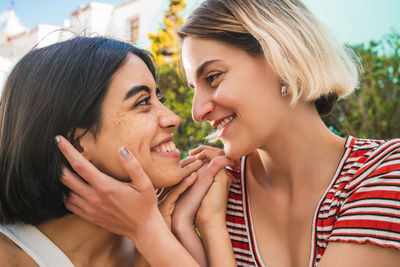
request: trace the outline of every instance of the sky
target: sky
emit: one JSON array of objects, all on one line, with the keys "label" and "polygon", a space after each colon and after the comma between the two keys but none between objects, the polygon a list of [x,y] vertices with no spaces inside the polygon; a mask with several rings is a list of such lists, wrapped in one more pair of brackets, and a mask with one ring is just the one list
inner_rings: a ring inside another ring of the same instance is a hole
[{"label": "sky", "polygon": [[[400,33],[400,0],[302,0],[311,10],[341,42],[346,42],[352,44],[364,43],[373,40],[381,39],[383,35],[395,30]],[[81,0],[64,0],[60,1],[50,0],[0,0],[0,13],[4,12],[12,6],[22,22],[26,27],[33,28],[39,24],[48,24],[62,26],[64,19],[69,18],[69,14],[78,9],[81,5],[85,6],[91,1]],[[187,14],[197,6],[203,0],[186,0],[187,5]],[[112,4],[117,4],[125,2],[127,0],[96,0],[100,2]]]}]

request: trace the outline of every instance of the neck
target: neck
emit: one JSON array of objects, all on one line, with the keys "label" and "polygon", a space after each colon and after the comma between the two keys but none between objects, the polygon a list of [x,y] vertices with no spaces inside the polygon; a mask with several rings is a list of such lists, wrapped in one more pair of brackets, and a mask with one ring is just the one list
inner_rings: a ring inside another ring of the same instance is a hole
[{"label": "neck", "polygon": [[279,125],[279,129],[269,136],[266,141],[262,146],[249,156],[249,169],[256,181],[262,186],[266,186],[275,188],[292,193],[294,189],[320,190],[328,185],[344,152],[344,138],[339,137],[334,134],[326,127],[313,106],[305,103],[298,103],[292,110],[289,115],[289,119]]},{"label": "neck", "polygon": [[[91,262],[95,261],[120,263],[130,261],[129,256],[133,257],[134,251],[134,246],[128,239],[118,235],[109,232],[82,219],[74,214],[70,214],[63,217],[47,221],[37,226],[40,230],[64,252],[71,260],[75,266],[86,265],[94,266]],[[122,264],[116,266],[122,266]]]}]

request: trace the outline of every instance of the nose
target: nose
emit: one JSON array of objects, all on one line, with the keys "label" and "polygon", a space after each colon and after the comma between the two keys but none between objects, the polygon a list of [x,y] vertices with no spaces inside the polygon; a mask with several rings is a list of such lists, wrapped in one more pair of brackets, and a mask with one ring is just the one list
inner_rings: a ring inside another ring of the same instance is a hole
[{"label": "nose", "polygon": [[162,106],[159,119],[160,126],[163,128],[168,128],[173,129],[177,128],[180,124],[180,118],[172,111],[165,106],[164,105],[160,105]]},{"label": "nose", "polygon": [[192,115],[193,119],[197,122],[202,122],[207,121],[209,116],[215,108],[215,106],[213,102],[212,101],[210,93],[204,90],[197,89],[195,92],[193,99],[192,110]]}]

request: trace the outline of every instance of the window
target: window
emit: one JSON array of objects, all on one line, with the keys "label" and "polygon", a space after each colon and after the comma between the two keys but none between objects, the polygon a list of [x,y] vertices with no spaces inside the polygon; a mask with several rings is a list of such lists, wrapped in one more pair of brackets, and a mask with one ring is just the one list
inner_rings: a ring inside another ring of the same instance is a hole
[{"label": "window", "polygon": [[139,17],[135,17],[137,18],[132,19],[130,23],[130,34],[131,42],[134,43],[138,40],[139,36]]}]

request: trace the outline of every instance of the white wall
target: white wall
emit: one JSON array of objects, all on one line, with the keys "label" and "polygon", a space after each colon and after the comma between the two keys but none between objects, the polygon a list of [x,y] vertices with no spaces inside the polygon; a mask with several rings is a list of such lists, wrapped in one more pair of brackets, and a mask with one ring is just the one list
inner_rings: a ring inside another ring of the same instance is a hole
[{"label": "white wall", "polygon": [[[148,32],[153,32],[159,27],[162,20],[163,11],[168,5],[168,1],[162,0],[133,0],[114,6],[107,4],[92,2],[87,6],[71,13],[70,19],[65,19],[64,28],[78,34],[84,34],[90,36],[103,35],[125,41],[131,42],[131,21],[135,18],[139,18],[139,40],[135,44],[144,48],[149,46],[149,42],[147,36]],[[34,29],[28,30],[20,34],[13,37],[4,43],[0,42],[0,57],[6,58],[12,65],[5,65],[9,68],[31,49],[34,47],[43,47],[72,37],[75,35],[67,31],[60,31],[61,27],[51,25],[41,24]],[[5,71],[1,70],[0,76],[4,80]],[[0,88],[3,82],[0,79]]]},{"label": "white wall", "polygon": [[[120,5],[115,7],[105,34],[110,37],[113,37],[125,41],[131,41],[131,34],[130,23],[134,18],[138,17],[141,11],[143,12],[145,9],[142,8],[142,1],[136,0],[135,1],[131,1]],[[140,26],[139,27],[139,33],[141,35]],[[140,19],[138,24],[141,25]]]},{"label": "white wall", "polygon": [[10,60],[6,59],[7,58],[0,57],[0,93],[1,93],[3,85],[8,74],[10,69],[12,68],[13,64]]}]

